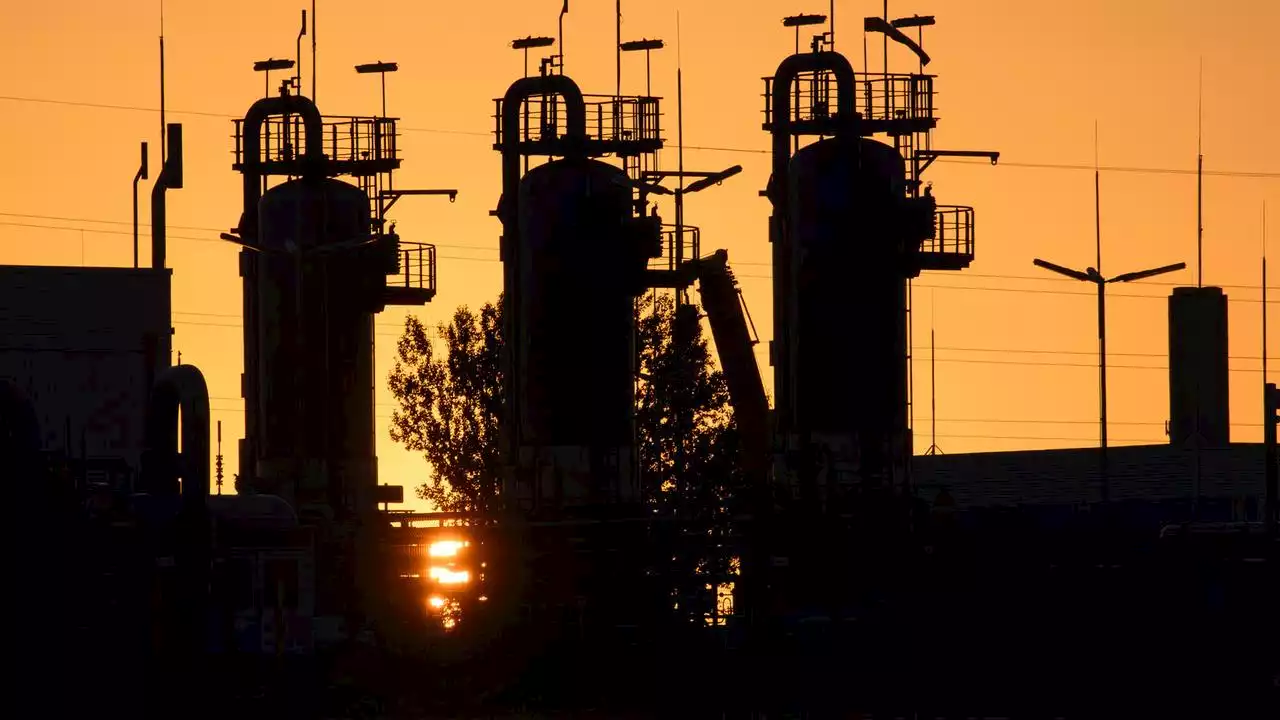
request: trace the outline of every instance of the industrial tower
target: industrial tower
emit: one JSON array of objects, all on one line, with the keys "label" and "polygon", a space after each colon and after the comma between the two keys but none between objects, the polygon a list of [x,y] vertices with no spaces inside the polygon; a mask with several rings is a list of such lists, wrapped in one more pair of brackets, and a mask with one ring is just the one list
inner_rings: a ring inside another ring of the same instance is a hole
[{"label": "industrial tower", "polygon": [[[222,237],[242,246],[239,269],[243,279],[245,371],[242,380],[247,436],[241,441],[238,492],[277,495],[291,505],[302,523],[315,529],[317,594],[315,609],[315,640],[338,639],[357,631],[365,608],[357,588],[370,587],[376,568],[373,552],[379,491],[375,451],[374,370],[374,315],[389,305],[419,306],[430,301],[436,293],[435,247],[402,240],[386,223],[386,211],[404,194],[457,195],[454,190],[418,191],[395,189],[392,176],[400,166],[395,117],[322,117],[314,102],[301,94],[298,76],[282,81],[278,95],[257,101],[235,125],[235,169],[243,174],[243,210],[236,232]],[[286,179],[269,187],[271,177]]]},{"label": "industrial tower", "polygon": [[[775,462],[771,502],[762,503],[757,512],[757,572],[774,577],[764,585],[785,586],[795,601],[791,611],[835,616],[844,604],[829,577],[849,578],[857,573],[835,571],[869,543],[889,543],[909,529],[911,433],[909,426],[909,281],[925,270],[955,271],[967,268],[974,256],[974,209],[968,206],[939,206],[921,176],[939,156],[975,156],[997,161],[998,152],[934,150],[934,76],[922,72],[930,57],[901,29],[934,25],[933,17],[900,18],[865,18],[863,31],[885,35],[885,71],[856,73],[845,56],[833,50],[834,30],[813,37],[810,52],[788,56],[765,82],[765,130],[772,134],[772,175],[766,194],[773,207],[768,230],[773,252],[774,334],[769,356],[775,372]],[[919,60],[917,72],[888,73],[888,40],[914,51]],[[819,15],[784,19],[784,26],[797,28],[826,21]],[[821,138],[801,148],[804,137]]]}]

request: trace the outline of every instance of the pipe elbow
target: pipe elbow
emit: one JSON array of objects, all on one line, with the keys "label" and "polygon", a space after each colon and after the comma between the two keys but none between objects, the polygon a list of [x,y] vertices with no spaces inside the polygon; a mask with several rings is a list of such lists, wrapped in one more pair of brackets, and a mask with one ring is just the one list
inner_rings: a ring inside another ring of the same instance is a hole
[{"label": "pipe elbow", "polygon": [[511,148],[517,141],[521,107],[528,98],[537,95],[555,94],[563,98],[566,106],[567,133],[572,138],[586,140],[586,117],[585,100],[580,88],[570,77],[561,75],[550,75],[523,78],[514,82],[509,88],[502,100],[503,126],[502,146]]}]

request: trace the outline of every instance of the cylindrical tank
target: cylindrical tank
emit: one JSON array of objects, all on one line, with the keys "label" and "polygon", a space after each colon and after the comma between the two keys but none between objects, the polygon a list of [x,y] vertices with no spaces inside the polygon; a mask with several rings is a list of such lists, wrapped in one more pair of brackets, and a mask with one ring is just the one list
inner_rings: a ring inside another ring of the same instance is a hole
[{"label": "cylindrical tank", "polygon": [[798,151],[790,163],[790,217],[794,298],[791,310],[796,328],[791,349],[796,382],[794,403],[796,428],[803,432],[845,434],[858,433],[864,455],[906,430],[907,374],[906,362],[904,240],[899,207],[904,196],[905,170],[903,157],[891,146],[863,138],[821,140]]},{"label": "cylindrical tank", "polygon": [[375,453],[373,335],[373,315],[365,299],[373,282],[385,280],[351,252],[319,252],[325,246],[356,241],[369,235],[369,198],[357,187],[331,179],[304,179],[287,182],[268,191],[259,202],[260,252],[257,256],[257,328],[245,328],[257,338],[257,475],[264,486],[258,491],[281,494],[305,515],[307,505],[327,505],[339,517],[347,510],[359,514],[373,505]]},{"label": "cylindrical tank", "polygon": [[631,252],[624,241],[624,227],[631,214],[631,190],[621,169],[594,159],[562,159],[534,168],[521,181],[519,192],[521,250],[519,316],[524,338],[516,365],[521,376],[521,437],[526,446],[620,448],[632,446],[634,335],[633,286],[619,279],[628,277]]}]

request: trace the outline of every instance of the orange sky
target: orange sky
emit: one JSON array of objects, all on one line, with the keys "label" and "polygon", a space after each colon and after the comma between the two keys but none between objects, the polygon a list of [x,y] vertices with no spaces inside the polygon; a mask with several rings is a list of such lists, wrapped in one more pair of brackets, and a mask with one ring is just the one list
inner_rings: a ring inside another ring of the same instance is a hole
[{"label": "orange sky", "polygon": [[[1269,51],[1280,5],[1270,1],[1081,0],[1068,4],[987,0],[891,2],[891,14],[935,14],[940,22],[924,38],[939,80],[937,148],[1000,150],[1001,167],[938,162],[927,174],[941,203],[977,206],[977,260],[966,273],[928,275],[916,283],[916,344],[927,346],[931,314],[937,326],[938,443],[945,452],[1092,445],[1096,440],[1095,305],[1087,287],[1046,277],[1030,263],[1037,256],[1080,268],[1093,263],[1093,181],[1090,171],[1026,167],[1037,164],[1091,165],[1095,119],[1103,166],[1189,170],[1195,167],[1197,63],[1204,60],[1204,149],[1206,170],[1263,175],[1205,177],[1205,281],[1227,286],[1230,299],[1233,438],[1260,440],[1259,266],[1262,204],[1271,204],[1273,228],[1280,227],[1280,139],[1274,133],[1280,60]],[[130,188],[140,140],[149,140],[158,159],[158,0],[105,3],[85,0],[0,5],[0,142],[6,166],[0,177],[0,263],[129,265]],[[402,71],[388,79],[388,112],[403,119],[401,187],[458,187],[459,202],[407,198],[393,212],[403,238],[438,243],[440,295],[418,314],[433,325],[462,303],[477,305],[495,297],[502,281],[497,260],[499,157],[490,147],[492,102],[521,72],[522,56],[506,47],[511,38],[555,33],[560,0],[319,2],[319,106],[329,114],[376,114],[378,83],[351,70],[357,62],[397,61]],[[175,348],[207,374],[229,468],[236,467],[234,438],[241,436],[239,295],[235,248],[215,238],[238,222],[240,177],[230,169],[232,124],[263,91],[253,60],[293,56],[301,0],[171,0],[165,4],[169,121],[185,124],[186,186],[169,194],[170,265],[174,270]],[[779,25],[783,14],[827,11],[827,1],[747,2],[739,0],[624,0],[623,39],[662,37],[670,48],[653,56],[654,92],[668,98],[665,133],[674,148],[675,66],[684,57],[686,145],[751,151],[686,150],[689,169],[746,168],[742,175],[689,201],[688,221],[704,228],[704,251],[727,247],[763,340],[771,336],[766,200],[756,195],[768,179],[768,136],[760,129],[762,80],[793,47],[794,36]],[[1109,305],[1112,441],[1163,441],[1167,407],[1165,283],[1117,288]],[[1110,274],[1195,258],[1195,177],[1187,174],[1103,172],[1104,271]],[[575,0],[565,23],[567,72],[589,93],[613,92],[613,1]],[[837,0],[837,45],[862,70],[860,16],[880,13],[881,2]],[[378,413],[384,425],[392,410],[385,386],[404,309],[392,309],[378,318]],[[426,472],[422,459],[395,446],[381,428],[378,447],[383,482],[417,484]],[[927,349],[917,359],[917,450],[929,446]],[[637,55],[624,63],[624,92],[643,90],[643,59]],[[895,70],[915,67],[905,49],[890,48]],[[1195,282],[1191,271],[1160,280]]]}]

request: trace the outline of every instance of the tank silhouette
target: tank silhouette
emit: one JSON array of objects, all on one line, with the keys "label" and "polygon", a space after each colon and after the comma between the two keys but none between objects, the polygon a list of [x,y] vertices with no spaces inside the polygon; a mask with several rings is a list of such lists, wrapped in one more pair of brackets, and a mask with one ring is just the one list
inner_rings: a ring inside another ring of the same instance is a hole
[{"label": "tank silhouette", "polygon": [[[520,256],[522,302],[517,309],[529,340],[522,348],[517,369],[525,379],[520,400],[522,434],[529,443],[546,447],[580,446],[627,449],[632,446],[631,420],[633,413],[633,290],[617,279],[644,269],[644,258],[636,258],[627,246],[625,228],[631,214],[631,192],[622,169],[593,159],[557,160],[530,170],[520,183],[520,236],[524,246]],[[577,492],[590,494],[593,489],[579,488]]]},{"label": "tank silhouette", "polygon": [[853,433],[862,440],[864,454],[906,429],[906,274],[899,266],[911,237],[918,248],[922,233],[911,233],[911,226],[930,228],[933,208],[923,207],[914,219],[902,201],[905,196],[904,160],[895,148],[867,138],[841,137],[822,140],[799,150],[789,164],[789,224],[791,229],[798,337],[796,352],[796,426],[818,433]]},{"label": "tank silhouette", "polygon": [[259,202],[259,239],[256,328],[258,360],[259,473],[265,483],[284,476],[306,477],[305,464],[323,459],[331,473],[327,486],[299,484],[284,496],[302,512],[309,505],[328,505],[338,512],[372,507],[375,480],[375,428],[373,412],[373,299],[386,280],[346,253],[325,253],[326,249],[349,245],[370,232],[369,197],[358,187],[329,178],[291,180],[267,191]]}]

